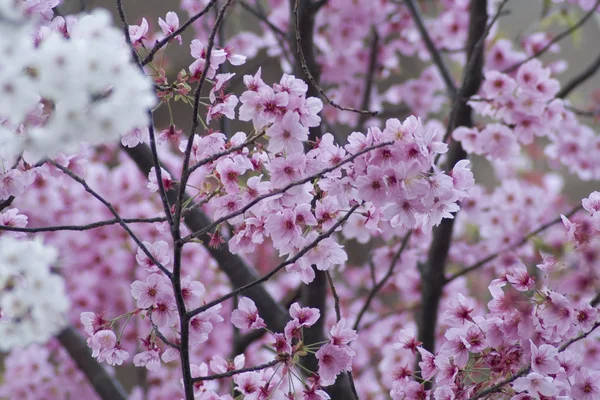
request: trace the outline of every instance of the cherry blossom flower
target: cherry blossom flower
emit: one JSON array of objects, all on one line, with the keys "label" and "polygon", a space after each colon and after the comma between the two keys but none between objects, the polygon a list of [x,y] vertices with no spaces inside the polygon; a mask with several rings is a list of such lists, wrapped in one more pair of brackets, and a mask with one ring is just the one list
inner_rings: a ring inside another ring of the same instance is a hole
[{"label": "cherry blossom flower", "polygon": [[259,317],[255,303],[250,299],[246,297],[241,297],[238,303],[238,308],[231,313],[231,323],[239,329],[260,329],[266,327],[263,319]]},{"label": "cherry blossom flower", "polygon": [[275,153],[285,150],[288,154],[302,152],[303,148],[303,142],[308,139],[308,129],[299,123],[299,115],[292,111],[288,111],[283,117],[281,122],[276,122],[267,129],[266,134],[270,137],[269,142],[269,150]]},{"label": "cherry blossom flower", "polygon": [[332,384],[336,381],[336,376],[346,369],[350,361],[350,357],[347,352],[342,349],[341,347],[329,344],[325,344],[317,351],[315,355],[318,361],[319,366],[318,371],[322,385],[327,386]]},{"label": "cherry blossom flower", "polygon": [[[166,15],[166,19],[164,20],[161,18],[158,19],[159,26],[161,27],[163,33],[168,36],[174,33],[179,27],[179,18],[175,12],[169,11]],[[181,35],[177,35],[175,38],[181,46],[182,42]]]},{"label": "cherry blossom flower", "polygon": [[556,359],[558,352],[556,348],[550,345],[543,344],[538,347],[530,340],[531,350],[531,366],[533,371],[544,375],[557,373],[560,369],[560,365]]},{"label": "cherry blossom flower", "polygon": [[554,396],[558,391],[555,383],[554,383],[552,378],[535,372],[531,372],[525,377],[517,378],[513,384],[513,388],[517,391],[526,391],[531,395],[537,397],[539,393],[544,396]]},{"label": "cherry blossom flower", "polygon": [[138,308],[146,308],[156,306],[159,296],[163,295],[168,295],[173,291],[161,275],[154,273],[146,278],[145,282],[137,280],[131,284],[131,295],[136,300]]},{"label": "cherry blossom flower", "polygon": [[571,389],[571,393],[574,398],[585,400],[591,400],[600,397],[600,373],[583,367],[579,371],[575,373],[575,381]]},{"label": "cherry blossom flower", "polygon": [[[170,260],[169,252],[169,248],[168,244],[164,241],[159,241],[152,243],[144,241],[142,243],[154,258],[164,266],[169,264]],[[143,267],[146,271],[151,272],[155,272],[159,271],[153,260],[139,247],[136,256],[136,260],[139,265]]]}]

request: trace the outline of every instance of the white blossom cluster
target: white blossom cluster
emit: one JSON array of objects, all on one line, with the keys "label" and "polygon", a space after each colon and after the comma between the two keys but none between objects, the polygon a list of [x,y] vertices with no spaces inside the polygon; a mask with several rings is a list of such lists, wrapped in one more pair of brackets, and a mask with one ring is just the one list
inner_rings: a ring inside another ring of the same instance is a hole
[{"label": "white blossom cluster", "polygon": [[149,121],[147,110],[155,104],[152,82],[133,62],[130,51],[123,41],[122,32],[112,25],[109,13],[105,10],[97,10],[76,20],[63,21],[60,28],[56,19],[49,24],[19,15],[14,9],[14,2],[0,1],[0,123],[0,155],[2,159],[26,149],[31,158],[52,157],[60,153],[70,153],[78,151],[82,142],[94,145],[118,141],[121,135],[134,128],[147,125]]},{"label": "white blossom cluster", "polygon": [[45,245],[38,240],[21,240],[8,236],[1,236],[0,244],[0,351],[5,351],[15,347],[23,347],[33,343],[45,343],[66,324],[65,314],[68,310],[70,303],[66,293],[64,279],[59,275],[51,272],[51,267],[57,258],[57,252],[55,248]]}]

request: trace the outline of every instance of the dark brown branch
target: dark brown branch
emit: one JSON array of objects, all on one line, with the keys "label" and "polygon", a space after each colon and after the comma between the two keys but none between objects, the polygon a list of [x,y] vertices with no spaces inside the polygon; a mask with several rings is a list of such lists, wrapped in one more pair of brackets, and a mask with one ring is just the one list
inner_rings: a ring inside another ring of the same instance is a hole
[{"label": "dark brown branch", "polygon": [[235,370],[229,371],[224,373],[205,376],[196,377],[191,380],[195,383],[196,382],[207,381],[226,378],[239,374],[247,372],[259,371],[267,368],[272,367],[283,362],[281,359],[276,359],[266,363],[250,367],[247,367]]},{"label": "dark brown branch", "polygon": [[450,72],[442,56],[433,42],[425,25],[420,8],[415,0],[405,0],[404,3],[408,8],[414,21],[431,56],[433,61],[436,65],[445,83],[448,94],[451,99],[455,97],[457,90]]},{"label": "dark brown branch", "polygon": [[503,73],[507,73],[511,72],[515,70],[525,63],[542,55],[549,50],[552,46],[558,42],[583,26],[597,11],[598,6],[600,6],[600,0],[597,0],[590,10],[578,21],[573,25],[564,31],[560,33],[556,36],[542,48],[534,54],[519,62],[518,62],[502,71]]},{"label": "dark brown branch", "polygon": [[287,33],[283,31],[271,22],[269,21],[267,17],[262,11],[257,9],[253,7],[244,0],[238,0],[238,4],[248,12],[264,23],[277,35],[283,40],[287,41],[288,37]]},{"label": "dark brown branch", "polygon": [[[377,59],[379,47],[379,36],[375,27],[372,27],[372,36],[370,48],[369,63],[368,68],[365,74],[365,78],[363,98],[360,108],[364,110],[369,108],[371,101],[371,96],[375,75],[377,71]],[[369,114],[360,114],[357,129],[361,129],[365,122]]]},{"label": "dark brown branch", "polygon": [[0,201],[0,212],[11,205],[15,198],[14,196],[10,196],[10,197],[4,200]]},{"label": "dark brown branch", "polygon": [[[501,254],[515,249],[525,244],[530,239],[552,226],[561,222],[561,217],[559,216],[526,235],[519,241],[510,246],[488,256],[468,267],[453,275],[446,279],[446,284],[461,276],[463,276],[483,266],[489,262],[497,258]],[[564,215],[568,218],[574,214],[583,207],[580,205],[574,208]]]},{"label": "dark brown branch", "polygon": [[343,107],[330,99],[318,83],[320,76],[319,68],[315,59],[313,42],[314,30],[314,22],[316,10],[327,2],[322,2],[310,4],[310,0],[295,0],[293,11],[293,23],[295,28],[296,50],[301,71],[304,79],[310,81],[309,90],[306,96],[319,96],[328,104],[342,111],[347,111],[374,116],[377,115],[377,111],[361,110],[350,107]]},{"label": "dark brown branch", "polygon": [[[433,231],[433,237],[428,253],[427,262],[421,267],[421,304],[418,317],[419,339],[426,350],[435,351],[435,333],[437,324],[438,310],[439,303],[445,282],[445,270],[452,237],[454,223],[455,219],[444,219]],[[470,5],[470,16],[467,46],[467,67],[463,74],[463,83],[455,95],[447,132],[451,132],[458,126],[472,126],[472,110],[464,100],[477,93],[482,80],[483,58],[483,46],[476,46],[487,30],[487,0],[473,0]],[[452,142],[449,147],[446,162],[441,170],[449,170],[460,160],[466,158],[467,154],[458,142]]]},{"label": "dark brown branch", "polygon": [[556,97],[559,98],[565,98],[574,90],[580,85],[586,81],[590,78],[597,72],[600,67],[600,55],[598,55],[596,59],[584,70],[582,71],[571,80],[565,84],[557,94]]},{"label": "dark brown branch", "polygon": [[192,17],[171,34],[167,36],[161,40],[157,42],[146,56],[141,62],[141,65],[144,66],[151,62],[158,51],[177,36],[181,34],[193,23],[200,18],[208,13],[210,9],[217,3],[217,0],[211,0],[206,7]]},{"label": "dark brown branch", "polygon": [[393,257],[389,267],[386,273],[382,279],[374,285],[358,315],[354,324],[353,329],[358,331],[360,326],[360,322],[369,308],[371,303],[377,294],[394,274],[395,267],[399,260],[403,252],[407,246],[412,233],[410,230],[404,237],[400,247]]},{"label": "dark brown branch", "polygon": [[208,39],[204,68],[194,93],[194,97],[191,128],[188,137],[188,142],[184,154],[180,182],[177,188],[177,194],[175,202],[175,209],[171,233],[174,242],[173,259],[173,272],[171,277],[180,323],[180,355],[184,389],[186,400],[194,400],[194,389],[192,380],[189,347],[190,318],[187,311],[181,285],[182,252],[184,243],[181,239],[180,223],[184,204],[185,192],[190,174],[189,170],[191,153],[196,132],[199,122],[199,114],[200,96],[211,65],[211,56],[215,43],[215,39],[223,22],[225,13],[233,0],[227,0],[218,12],[215,22]]},{"label": "dark brown branch", "polygon": [[139,65],[139,59],[138,55],[133,46],[131,42],[131,38],[129,32],[129,25],[123,9],[122,0],[118,0],[116,1],[118,13],[121,21],[123,25],[123,31],[127,45],[129,46],[131,50],[132,58],[135,63]]},{"label": "dark brown branch", "polygon": [[91,355],[90,350],[85,340],[77,331],[73,326],[68,326],[57,335],[57,339],[69,354],[79,368],[84,374],[96,392],[102,400],[126,400],[128,397],[120,382],[109,375],[105,369]]},{"label": "dark brown branch", "polygon": [[[100,221],[84,225],[62,225],[39,227],[20,227],[0,225],[0,231],[7,231],[31,233],[44,232],[67,231],[83,231],[111,225],[120,224],[119,220],[115,218],[110,220]],[[157,217],[155,218],[131,218],[133,219],[122,218],[122,221],[127,224],[134,223],[149,223],[164,222],[166,217]]]}]

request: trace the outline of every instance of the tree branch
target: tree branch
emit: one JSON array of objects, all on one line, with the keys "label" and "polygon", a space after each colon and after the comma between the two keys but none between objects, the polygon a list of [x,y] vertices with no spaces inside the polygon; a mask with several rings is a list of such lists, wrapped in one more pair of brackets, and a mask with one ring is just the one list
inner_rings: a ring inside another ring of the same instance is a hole
[{"label": "tree branch", "polygon": [[598,55],[596,59],[584,70],[577,75],[563,86],[556,96],[558,98],[565,98],[574,90],[581,84],[588,80],[590,78],[597,72],[600,67],[600,55]]},{"label": "tree branch", "polygon": [[[552,226],[562,221],[561,217],[559,216],[526,235],[518,242],[506,248],[500,250],[488,256],[455,274],[446,279],[446,284],[461,276],[463,276],[479,268],[498,257],[502,253],[513,250],[525,244],[530,239]],[[564,215],[568,218],[574,214],[583,207],[580,205],[574,208]]]},{"label": "tree branch", "polygon": [[408,8],[415,23],[428,49],[433,61],[436,65],[445,83],[448,94],[452,100],[455,96],[457,90],[450,72],[441,54],[438,50],[433,42],[425,25],[420,8],[415,0],[405,0],[404,3]]},{"label": "tree branch", "polygon": [[396,264],[397,264],[403,252],[407,246],[412,233],[410,230],[404,237],[400,247],[394,255],[387,272],[381,280],[374,285],[358,315],[354,324],[353,329],[359,331],[360,323],[365,314],[368,310],[372,301],[380,290],[383,288],[389,279],[393,276]]},{"label": "tree branch", "polygon": [[583,26],[597,11],[598,6],[600,6],[600,0],[597,0],[594,6],[578,21],[574,25],[562,32],[556,36],[541,49],[534,54],[521,61],[516,63],[502,71],[504,73],[508,73],[514,71],[522,65],[529,61],[542,55],[551,48],[554,44],[558,42]]},{"label": "tree branch", "polygon": [[[435,348],[435,333],[437,322],[439,303],[445,282],[445,270],[455,219],[444,219],[433,231],[433,238],[429,249],[427,262],[421,268],[421,305],[418,317],[419,339],[423,344],[424,348],[433,352]],[[487,30],[487,0],[472,0],[470,7],[470,17],[467,47],[468,51],[467,66],[463,74],[463,82],[455,96],[447,131],[451,132],[458,126],[472,126],[472,112],[465,99],[477,93],[482,80],[483,58],[483,46],[476,46]],[[442,169],[449,170],[460,160],[466,158],[467,154],[458,142],[451,142],[447,156],[446,163]]]}]

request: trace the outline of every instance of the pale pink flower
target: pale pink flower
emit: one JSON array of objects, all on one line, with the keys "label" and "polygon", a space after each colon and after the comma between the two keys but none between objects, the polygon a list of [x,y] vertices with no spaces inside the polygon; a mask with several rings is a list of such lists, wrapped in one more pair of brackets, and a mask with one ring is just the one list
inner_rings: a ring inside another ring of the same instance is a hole
[{"label": "pale pink flower", "polygon": [[[166,15],[166,21],[159,17],[158,22],[160,27],[165,36],[168,36],[175,32],[179,27],[179,20],[177,15],[175,12],[169,11]],[[177,35],[175,38],[181,46],[182,42],[181,35]]]},{"label": "pale pink flower", "polygon": [[473,300],[467,298],[463,295],[459,293],[455,299],[451,299],[448,303],[447,309],[443,314],[444,321],[454,326],[462,325],[468,321],[473,322],[473,318],[472,314],[475,308],[475,304]]},{"label": "pale pink flower", "polygon": [[132,25],[128,26],[130,38],[132,45],[137,47],[142,45],[144,40],[148,39],[146,35],[147,35],[148,31],[148,25],[147,21],[144,17],[140,25]]},{"label": "pale pink flower", "polygon": [[298,320],[299,326],[309,327],[315,324],[320,317],[320,311],[316,308],[300,307],[299,303],[295,302],[290,306],[289,311],[291,317]]},{"label": "pale pink flower", "polygon": [[[149,181],[147,185],[148,189],[152,192],[156,192],[159,191],[159,186],[157,177],[155,167],[152,167],[148,175]],[[165,191],[169,191],[175,187],[175,184],[171,176],[166,170],[161,167],[161,172],[162,184]]]},{"label": "pale pink flower", "polygon": [[532,395],[537,397],[538,393],[548,397],[557,394],[558,390],[552,378],[535,372],[530,372],[527,376],[516,379],[512,387],[519,392],[527,392]]},{"label": "pale pink flower", "polygon": [[122,145],[131,148],[136,146],[141,143],[145,143],[149,142],[149,132],[147,127],[138,127],[140,128],[135,128],[126,133],[121,136],[121,141]]},{"label": "pale pink flower", "polygon": [[[149,252],[158,262],[164,266],[168,265],[170,261],[169,251],[169,246],[167,242],[163,241],[159,241],[152,243],[145,241],[141,242]],[[151,258],[139,247],[136,256],[136,260],[139,265],[143,267],[146,271],[151,272],[157,272],[159,269]]]},{"label": "pale pink flower", "polygon": [[117,341],[115,333],[111,330],[105,329],[97,332],[93,335],[89,341],[89,344],[93,351],[92,353],[92,357],[98,357],[101,352],[105,350],[109,350],[115,347]]},{"label": "pale pink flower", "polygon": [[317,351],[315,355],[318,361],[318,373],[321,379],[322,386],[327,386],[332,384],[336,381],[336,376],[346,369],[351,360],[350,355],[343,349],[341,347],[330,344],[325,344]]},{"label": "pale pink flower", "polygon": [[531,352],[531,364],[532,370],[540,374],[546,375],[558,373],[560,369],[560,365],[558,361],[557,362],[558,349],[550,345],[543,344],[538,347],[530,340]]},{"label": "pale pink flower", "polygon": [[417,348],[421,356],[421,360],[423,360],[419,362],[419,365],[423,379],[429,380],[436,373],[438,369],[435,363],[435,357],[432,353],[421,347]]},{"label": "pale pink flower", "polygon": [[266,231],[272,239],[276,248],[291,250],[301,238],[302,234],[302,228],[296,224],[296,215],[294,211],[289,209],[284,209],[283,212],[269,215],[266,220],[264,226]]},{"label": "pale pink flower", "polygon": [[261,374],[257,372],[247,372],[241,374],[235,375],[233,379],[236,385],[236,390],[243,394],[244,399],[253,400],[258,400],[260,395],[260,389],[266,382],[262,380]]},{"label": "pale pink flower", "polygon": [[[10,227],[25,227],[28,222],[28,218],[26,215],[20,214],[18,208],[11,208],[0,214],[0,225]],[[11,231],[6,231],[6,234],[10,235],[14,237],[22,237],[27,234],[23,232]]]},{"label": "pale pink flower", "polygon": [[381,206],[385,204],[386,200],[387,190],[386,191],[387,185],[382,169],[374,165],[369,165],[367,169],[367,174],[359,176],[356,181],[356,188],[357,186],[359,196],[364,200],[372,202],[375,206]]},{"label": "pale pink flower", "polygon": [[200,306],[202,297],[205,291],[204,285],[200,282],[191,280],[191,276],[187,275],[181,281],[181,292],[187,309],[192,309]]},{"label": "pale pink flower", "polygon": [[177,308],[174,296],[172,294],[161,292],[156,298],[154,302],[155,306],[152,312],[152,321],[160,328],[167,326],[173,326],[177,322],[178,318],[177,312]]},{"label": "pale pink flower", "polygon": [[320,270],[327,270],[335,265],[342,265],[349,259],[344,249],[344,247],[331,238],[327,238],[320,241],[308,254],[309,262],[315,265]]},{"label": "pale pink flower", "polygon": [[80,320],[84,327],[84,331],[88,336],[92,336],[102,328],[109,322],[100,315],[96,314],[92,312],[82,312],[80,315]]},{"label": "pale pink flower", "polygon": [[137,302],[137,306],[140,308],[146,308],[157,305],[157,299],[162,294],[170,295],[171,290],[170,286],[166,283],[164,277],[155,273],[148,276],[144,282],[137,280],[131,284],[131,295]]},{"label": "pale pink flower", "polygon": [[350,327],[346,327],[347,320],[345,318],[341,318],[330,330],[330,343],[334,345],[345,345],[349,344],[349,342],[357,339],[358,335],[356,331]]},{"label": "pale pink flower", "polygon": [[397,349],[405,349],[411,351],[414,355],[417,350],[422,343],[417,340],[415,332],[413,329],[402,329],[399,334],[399,338],[400,342],[395,344],[394,342],[393,347]]},{"label": "pale pink flower", "polygon": [[106,361],[108,365],[114,366],[117,365],[122,365],[124,361],[126,361],[129,357],[129,353],[121,348],[118,343],[117,346],[109,350],[105,350],[101,352],[98,358],[98,362]]},{"label": "pale pink flower", "polygon": [[591,370],[583,366],[579,371],[575,373],[575,382],[572,384],[571,393],[574,399],[583,400],[594,400],[600,398],[600,372]]},{"label": "pale pink flower", "polygon": [[198,344],[203,343],[207,340],[214,327],[212,322],[222,322],[224,319],[219,314],[223,305],[219,304],[193,317],[190,321],[190,345],[194,346]]},{"label": "pale pink flower", "polygon": [[299,123],[299,116],[296,112],[288,111],[283,117],[281,122],[276,122],[267,129],[266,134],[270,137],[268,149],[275,153],[280,152],[285,150],[288,154],[303,152],[303,142],[308,139],[308,129]]},{"label": "pale pink flower", "polygon": [[258,311],[254,302],[250,299],[246,297],[241,297],[238,303],[238,308],[231,313],[231,323],[239,329],[261,329],[266,327],[263,319],[258,315]]},{"label": "pale pink flower", "polygon": [[161,366],[160,358],[160,354],[157,349],[148,350],[137,354],[133,357],[133,364],[137,367],[146,367],[148,370],[153,371],[158,370]]}]

